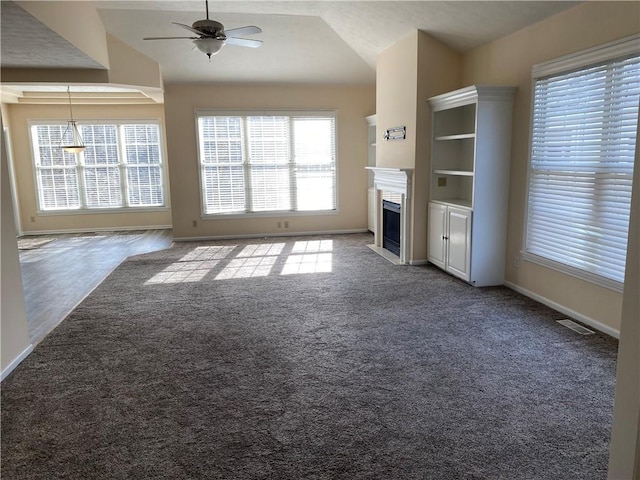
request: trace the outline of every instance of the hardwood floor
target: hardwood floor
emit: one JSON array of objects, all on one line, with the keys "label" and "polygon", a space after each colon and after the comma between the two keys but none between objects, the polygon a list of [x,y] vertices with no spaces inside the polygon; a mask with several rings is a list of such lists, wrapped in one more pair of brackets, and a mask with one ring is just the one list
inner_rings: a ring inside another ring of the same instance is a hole
[{"label": "hardwood floor", "polygon": [[[19,252],[25,298],[26,313],[31,342],[35,346],[49,333],[98,285],[124,260],[129,256],[164,249],[171,246],[172,238],[170,230],[151,230],[145,231],[63,235],[53,237],[26,237],[18,241],[21,248],[36,247],[31,249],[23,249]],[[37,245],[50,240],[40,246]]]}]

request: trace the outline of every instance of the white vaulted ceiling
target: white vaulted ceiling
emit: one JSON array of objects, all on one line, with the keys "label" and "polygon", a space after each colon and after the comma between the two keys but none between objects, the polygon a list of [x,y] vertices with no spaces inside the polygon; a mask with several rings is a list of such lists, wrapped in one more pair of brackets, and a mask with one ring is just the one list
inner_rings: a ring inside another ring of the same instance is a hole
[{"label": "white vaulted ceiling", "polygon": [[[190,34],[170,22],[190,24],[205,17],[205,1],[95,1],[100,18],[107,32],[160,64],[164,83],[207,82],[231,82],[371,84],[375,82],[375,58],[381,52],[415,30],[422,30],[458,51],[463,52],[518,30],[579,3],[558,1],[479,1],[473,2],[451,1],[209,1],[210,17],[224,24],[227,29],[248,25],[258,25],[264,32],[247,38],[261,39],[265,43],[258,50],[228,45],[210,61],[187,40],[143,41],[146,36],[181,36]],[[11,2],[1,1],[0,6],[2,17],[2,67],[100,68],[95,62]]]}]

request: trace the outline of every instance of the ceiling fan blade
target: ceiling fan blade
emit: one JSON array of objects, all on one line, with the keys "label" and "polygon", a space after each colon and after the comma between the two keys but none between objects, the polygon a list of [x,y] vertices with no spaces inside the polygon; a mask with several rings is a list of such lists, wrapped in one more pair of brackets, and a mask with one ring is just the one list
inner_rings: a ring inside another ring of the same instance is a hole
[{"label": "ceiling fan blade", "polygon": [[156,40],[175,39],[188,39],[193,40],[198,38],[200,37],[146,37],[142,39],[145,40]]},{"label": "ceiling fan blade", "polygon": [[259,47],[264,43],[259,40],[245,39],[244,38],[228,37],[226,41],[227,44],[255,48]]},{"label": "ceiling fan blade", "polygon": [[179,26],[188,30],[200,36],[207,36],[206,34],[187,25],[176,22],[170,22],[173,24]]},{"label": "ceiling fan blade", "polygon": [[225,34],[227,38],[231,37],[235,37],[260,33],[262,32],[262,29],[256,26],[247,26],[227,30],[225,30]]}]

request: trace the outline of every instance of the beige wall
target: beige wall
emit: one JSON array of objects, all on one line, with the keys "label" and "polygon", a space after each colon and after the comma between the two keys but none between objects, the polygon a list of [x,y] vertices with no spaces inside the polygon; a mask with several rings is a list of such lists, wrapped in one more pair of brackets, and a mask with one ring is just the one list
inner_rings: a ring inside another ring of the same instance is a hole
[{"label": "beige wall", "polygon": [[[32,154],[29,133],[29,120],[68,120],[68,105],[27,105],[13,104],[6,107],[11,128],[12,154],[20,208],[20,221],[24,234],[52,231],[90,231],[94,229],[165,227],[171,225],[171,214],[169,208],[156,212],[82,214],[66,215],[51,214],[41,215],[37,213],[37,199]],[[75,120],[137,119],[164,120],[163,105],[74,105],[73,111]]]},{"label": "beige wall", "polygon": [[159,90],[163,87],[162,77],[159,64],[139,52],[111,35],[107,35],[107,40],[110,63],[109,76],[109,83],[129,86],[144,87],[154,87]]},{"label": "beige wall", "polygon": [[[430,154],[430,112],[428,108],[427,99],[435,95],[459,88],[461,71],[461,56],[424,32],[415,31],[380,54],[376,60],[377,80],[376,105],[377,129],[376,165],[382,167],[413,168],[412,228],[410,246],[407,257],[411,263],[425,261],[427,256],[427,207],[429,195],[428,180],[428,170]],[[386,141],[382,138],[385,129],[406,125],[406,140]]]},{"label": "beige wall", "polygon": [[[265,86],[247,86],[167,85],[165,92],[165,110],[172,200],[173,232],[175,238],[188,238],[245,235],[258,235],[365,230],[367,226],[366,196],[367,177],[364,169],[367,163],[367,124],[364,118],[374,112],[375,90],[374,86]],[[201,219],[195,115],[195,109],[217,109],[323,110],[337,110],[338,213],[327,215],[305,215],[284,217],[276,214],[249,218]],[[287,219],[290,228],[277,228],[277,222]],[[198,226],[193,228],[193,221],[198,221]]]},{"label": "beige wall", "polygon": [[418,61],[416,129],[417,133],[415,157],[413,223],[413,240],[411,257],[414,261],[427,260],[427,222],[428,202],[430,194],[429,187],[429,174],[431,143],[431,111],[427,102],[427,98],[460,88],[462,61],[461,55],[422,31],[418,33]]},{"label": "beige wall", "polygon": [[531,68],[534,64],[609,42],[636,33],[640,31],[640,2],[586,2],[553,17],[465,54],[463,60],[463,85],[479,84],[516,85],[518,89],[515,100],[512,145],[512,160],[510,174],[510,204],[508,224],[507,263],[506,279],[515,286],[574,312],[582,319],[590,319],[616,331],[620,328],[622,298],[621,294],[532,263],[524,261],[516,269],[515,260],[522,250],[527,177],[531,95]]},{"label": "beige wall", "polygon": [[[3,378],[15,367],[17,361],[29,352],[31,348],[28,332],[23,290],[15,229],[12,195],[9,183],[9,173],[6,153],[5,149],[6,145],[3,138],[1,150],[1,188],[1,258],[0,262],[1,268],[0,292],[1,302],[1,324],[0,328],[1,348],[0,370]],[[3,135],[2,121],[0,123],[0,135]]]},{"label": "beige wall", "polygon": [[[417,107],[418,53],[418,32],[415,31],[377,56],[376,61],[376,119],[377,123],[376,142],[376,166],[381,167],[408,168],[414,168],[415,162]],[[383,136],[386,129],[400,126],[406,126],[406,140],[384,141]]]}]

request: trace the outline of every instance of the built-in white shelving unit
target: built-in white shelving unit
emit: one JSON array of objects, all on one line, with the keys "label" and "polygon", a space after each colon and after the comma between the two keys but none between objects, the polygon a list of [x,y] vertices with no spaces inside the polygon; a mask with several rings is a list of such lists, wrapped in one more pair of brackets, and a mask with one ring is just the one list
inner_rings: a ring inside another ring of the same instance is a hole
[{"label": "built-in white shelving unit", "polygon": [[[376,201],[376,194],[374,184],[374,175],[373,171],[369,170],[367,171],[368,179],[368,196],[367,200],[368,212],[368,230],[375,233],[376,215],[375,207]],[[368,126],[368,167],[376,167],[376,115],[371,115],[366,118]]]},{"label": "built-in white shelving unit", "polygon": [[430,262],[476,286],[499,285],[504,281],[505,252],[512,107],[515,87],[472,86],[428,99],[432,112],[432,138],[430,180],[431,184],[428,214],[428,257]]}]

